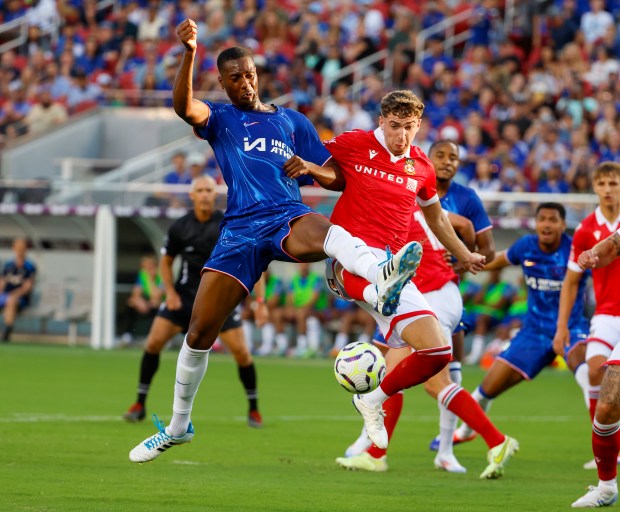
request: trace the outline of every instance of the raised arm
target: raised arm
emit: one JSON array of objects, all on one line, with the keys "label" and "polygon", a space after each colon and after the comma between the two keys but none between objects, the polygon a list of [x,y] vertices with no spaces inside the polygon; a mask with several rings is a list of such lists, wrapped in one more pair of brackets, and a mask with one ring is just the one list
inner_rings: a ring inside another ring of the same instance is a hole
[{"label": "raised arm", "polygon": [[424,214],[426,222],[435,235],[442,244],[463,266],[467,270],[473,274],[475,274],[484,268],[485,260],[484,256],[479,254],[470,252],[457,235],[448,218],[444,215],[439,201],[427,206],[422,206],[422,210]]},{"label": "raised arm", "polygon": [[203,102],[193,98],[193,87],[192,83],[194,62],[195,61],[197,45],[197,27],[195,22],[190,19],[185,19],[177,28],[177,34],[185,49],[184,55],[176,76],[173,88],[173,106],[176,114],[188,124],[195,127],[203,127],[207,123],[210,113],[209,107]]}]

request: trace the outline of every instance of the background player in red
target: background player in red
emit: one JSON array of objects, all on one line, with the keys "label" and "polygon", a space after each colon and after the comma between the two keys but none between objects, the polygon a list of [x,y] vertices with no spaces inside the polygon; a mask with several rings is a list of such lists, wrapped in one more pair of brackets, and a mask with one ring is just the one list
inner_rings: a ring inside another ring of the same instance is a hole
[{"label": "background player in red", "polygon": [[[438,239],[461,263],[465,269],[475,273],[484,267],[484,256],[470,252],[457,236],[441,208],[435,186],[435,173],[432,164],[420,149],[411,145],[419,127],[424,105],[411,91],[393,91],[382,98],[378,129],[368,132],[357,130],[344,133],[325,143],[342,173],[342,195],[336,203],[331,219],[366,242],[379,257],[386,257],[390,249],[397,250],[408,242],[415,200],[421,206],[428,226]],[[390,348],[414,347],[416,351],[406,357],[389,372],[379,387],[366,395],[354,395],[353,404],[363,417],[368,437],[378,448],[385,449],[388,443],[388,434],[384,424],[383,402],[400,391],[424,382],[445,367],[451,358],[451,350],[429,305],[417,288],[409,281],[403,289],[395,314],[387,317],[367,308],[362,301],[372,300],[373,288],[367,281],[344,271],[333,260],[327,267],[329,287],[352,299],[373,315]],[[518,446],[515,440],[500,435],[500,443],[492,449],[497,451],[486,473],[492,477],[501,475],[504,465]],[[335,177],[316,176],[317,182],[333,185]],[[313,174],[312,168],[299,169],[299,174],[288,174],[293,178],[303,173]]]},{"label": "background player in red", "polygon": [[[570,343],[568,323],[584,270],[578,264],[578,257],[617,230],[620,223],[620,164],[612,162],[602,162],[595,170],[592,178],[594,191],[599,199],[599,206],[577,226],[574,234],[568,267],[562,287],[554,347],[556,353],[561,354]],[[587,340],[586,359],[589,370],[590,392],[590,415],[593,420],[604,371],[604,365],[620,338],[620,260],[616,260],[605,267],[593,269],[592,274],[596,304],[596,308],[590,324],[590,332]],[[592,461],[585,464],[586,469],[594,468],[596,464]]]},{"label": "background player in red", "polygon": [[[607,362],[607,367],[601,384],[600,395],[596,408],[593,423],[592,447],[597,465],[599,481],[597,486],[590,486],[588,492],[572,504],[572,508],[593,508],[611,505],[615,503],[618,497],[617,479],[617,461],[620,448],[620,344],[616,344]],[[582,252],[578,258],[577,262],[582,271],[589,268],[601,270],[613,262],[617,262],[620,255],[620,230],[618,230],[597,244],[591,249]],[[614,283],[605,283],[605,287],[613,287]],[[617,301],[615,306],[620,306]]]}]

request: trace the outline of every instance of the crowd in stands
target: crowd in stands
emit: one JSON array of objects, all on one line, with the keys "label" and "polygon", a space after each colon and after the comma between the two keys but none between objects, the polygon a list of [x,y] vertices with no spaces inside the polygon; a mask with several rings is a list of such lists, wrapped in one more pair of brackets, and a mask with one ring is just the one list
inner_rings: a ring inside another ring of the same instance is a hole
[{"label": "crowd in stands", "polygon": [[[291,93],[296,107],[312,120],[324,139],[351,128],[372,128],[386,87],[378,71],[386,64],[382,61],[370,67],[354,96],[351,77],[336,78],[340,69],[382,49],[388,49],[393,63],[390,87],[411,88],[426,104],[423,125],[416,142],[425,150],[436,138],[458,139],[463,163],[457,179],[481,191],[591,192],[590,171],[601,160],[620,161],[620,79],[620,35],[620,0],[552,0],[510,3],[515,9],[508,9],[501,0],[376,1],[372,0],[313,1],[243,0],[198,1],[124,0],[100,9],[96,0],[0,0],[0,23],[26,16],[29,28],[26,43],[0,54],[0,136],[5,141],[24,134],[41,131],[95,105],[169,106],[171,88],[182,51],[176,40],[175,25],[188,16],[198,23],[199,50],[195,89],[205,94],[220,94],[215,59],[221,49],[235,44],[252,48],[261,76],[261,97],[266,101]],[[470,29],[468,41],[451,52],[445,43],[446,34],[435,34],[426,41],[424,55],[417,55],[416,42],[420,31],[470,8],[468,19],[456,26],[457,33]],[[326,84],[330,94],[322,94]]]}]

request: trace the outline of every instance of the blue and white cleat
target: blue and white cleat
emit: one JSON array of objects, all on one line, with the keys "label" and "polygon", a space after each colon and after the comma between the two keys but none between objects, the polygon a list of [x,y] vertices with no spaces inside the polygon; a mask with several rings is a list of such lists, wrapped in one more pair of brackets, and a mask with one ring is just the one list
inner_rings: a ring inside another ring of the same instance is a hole
[{"label": "blue and white cleat", "polygon": [[154,413],[153,418],[154,425],[158,428],[158,432],[141,443],[132,449],[129,455],[130,462],[141,463],[150,461],[156,458],[170,448],[174,446],[191,442],[194,436],[194,429],[192,423],[189,423],[187,431],[183,436],[177,437],[173,437],[166,433],[163,422],[158,420],[157,416]]},{"label": "blue and white cleat", "polygon": [[599,484],[598,486],[589,486],[588,492],[583,496],[571,504],[571,508],[596,508],[613,505],[618,500],[618,493],[617,486],[603,486]]},{"label": "blue and white cleat", "polygon": [[390,316],[394,314],[399,304],[401,291],[408,281],[414,276],[422,257],[422,246],[417,242],[410,242],[394,255],[391,255],[388,251],[388,259],[382,267],[380,267],[376,288],[377,292],[377,301],[374,307],[375,310],[385,316]]}]

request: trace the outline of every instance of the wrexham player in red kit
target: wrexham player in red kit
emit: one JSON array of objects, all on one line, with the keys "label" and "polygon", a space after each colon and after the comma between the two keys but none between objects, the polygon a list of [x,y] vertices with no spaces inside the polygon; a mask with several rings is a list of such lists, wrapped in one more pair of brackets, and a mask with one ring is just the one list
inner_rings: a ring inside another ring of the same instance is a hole
[{"label": "wrexham player in red kit", "polygon": [[[389,258],[391,251],[397,251],[407,243],[415,201],[420,205],[430,229],[446,249],[456,257],[467,271],[475,273],[484,267],[485,257],[469,251],[459,239],[442,210],[436,191],[436,180],[433,165],[420,149],[411,145],[419,128],[424,106],[420,99],[408,90],[391,92],[382,98],[379,126],[376,130],[367,132],[356,130],[344,133],[327,142],[326,146],[338,166],[331,167],[332,172],[314,173],[311,168],[298,167],[288,176],[294,178],[303,173],[311,174],[322,187],[344,190],[335,207],[331,220],[365,242],[380,259],[388,260],[386,267],[402,263],[396,258]],[[368,437],[379,448],[387,448],[388,436],[384,423],[383,402],[400,391],[424,382],[440,371],[451,360],[451,347],[443,335],[435,315],[425,298],[410,280],[403,287],[399,302],[390,315],[381,314],[364,304],[364,300],[372,302],[376,289],[365,280],[346,271],[335,261],[328,262],[327,269],[330,288],[346,298],[353,299],[373,316],[391,348],[413,347],[415,351],[391,368],[388,359],[388,373],[379,387],[368,394],[353,396],[354,406],[363,417]],[[500,444],[492,449],[497,451],[484,474],[489,478],[501,476],[505,464],[519,446],[514,439],[502,436]],[[415,258],[418,264],[422,256],[422,245],[416,244]]]}]

